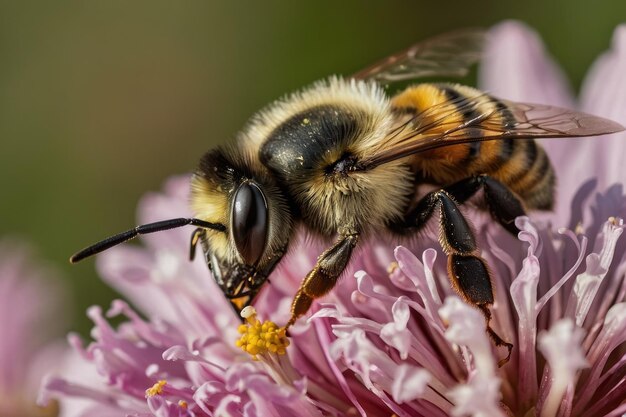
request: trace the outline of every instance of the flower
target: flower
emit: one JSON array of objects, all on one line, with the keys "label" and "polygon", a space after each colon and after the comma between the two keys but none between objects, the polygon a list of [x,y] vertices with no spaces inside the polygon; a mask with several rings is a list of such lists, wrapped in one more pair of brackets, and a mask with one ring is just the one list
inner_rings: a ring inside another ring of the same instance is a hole
[{"label": "flower", "polygon": [[[86,346],[75,334],[69,340],[89,369],[98,370],[95,379],[75,371],[45,379],[41,401],[58,396],[67,407],[63,415],[202,416],[465,416],[618,416],[626,412],[626,357],[623,352],[626,341],[626,263],[622,233],[626,210],[620,188],[599,193],[590,205],[571,191],[574,210],[564,213],[573,217],[575,229],[553,229],[550,223],[522,217],[515,222],[522,232],[515,238],[481,212],[469,212],[495,280],[494,330],[515,346],[510,362],[499,368],[497,363],[506,353],[490,341],[481,312],[456,297],[447,279],[446,266],[434,234],[392,250],[382,242],[362,242],[344,278],[330,294],[314,304],[311,315],[296,322],[287,335],[277,325],[288,321],[290,303],[304,274],[311,269],[323,246],[302,236],[256,300],[254,309],[245,309],[243,326],[200,260],[187,262],[189,231],[179,229],[144,237],[145,247],[120,246],[99,256],[98,267],[105,280],[128,297],[142,315],[121,300],[114,301],[108,312],[94,306],[88,313],[94,322],[93,341]],[[163,193],[149,194],[139,206],[140,224],[187,214],[188,177],[169,180]],[[504,45],[507,37],[515,36],[523,47],[533,35],[526,29],[511,23],[496,28]],[[529,62],[546,68],[543,54],[536,53]],[[591,209],[579,226],[576,216],[585,206]],[[123,322],[115,329],[107,319],[122,316]],[[564,217],[558,215],[546,219],[561,223]],[[606,174],[603,181],[624,179]],[[593,171],[592,160],[585,165]]]},{"label": "flower", "polygon": [[[65,345],[52,341],[62,328],[63,322],[60,309],[61,291],[58,285],[53,281],[54,275],[49,268],[35,264],[32,259],[31,250],[23,243],[4,238],[0,242],[0,416],[13,417],[17,416],[32,417],[54,417],[57,413],[57,403],[50,403],[46,408],[41,408],[36,405],[37,391],[40,380],[44,374],[54,368],[66,351]],[[54,316],[54,321],[46,318]]]},{"label": "flower", "polygon": [[[323,361],[326,353],[319,343],[306,343],[317,339],[314,334],[292,335],[291,339],[303,342],[299,348],[289,348],[290,360],[284,355],[259,355],[258,361],[253,361],[250,355],[235,345],[240,338],[240,320],[201,261],[192,263],[187,260],[188,230],[175,230],[170,233],[162,233],[145,240],[147,248],[119,247],[106,252],[98,259],[99,269],[106,280],[123,293],[150,318],[146,321],[125,302],[117,300],[106,313],[96,306],[87,312],[96,325],[92,334],[95,341],[85,348],[77,335],[70,335],[69,340],[84,361],[100,373],[100,378],[86,377],[80,372],[69,373],[67,377],[49,376],[44,383],[41,399],[43,404],[52,396],[58,394],[83,401],[64,401],[64,415],[151,415],[166,416],[247,415],[299,415],[322,416],[321,410],[349,409],[352,403],[344,395],[335,395],[334,372],[339,372],[335,367],[326,369],[325,374],[313,372],[317,364],[312,355]],[[188,177],[171,179],[166,185],[166,194],[151,194],[142,201],[139,221],[146,223],[175,214],[180,215],[187,212]],[[293,294],[297,286],[296,281],[288,282],[287,276],[265,292],[257,307],[277,322],[286,323],[289,305],[288,294]],[[104,316],[125,316],[128,320],[115,330]],[[304,395],[305,391],[327,399],[316,406]],[[311,380],[299,373],[299,369],[311,369]]]}]

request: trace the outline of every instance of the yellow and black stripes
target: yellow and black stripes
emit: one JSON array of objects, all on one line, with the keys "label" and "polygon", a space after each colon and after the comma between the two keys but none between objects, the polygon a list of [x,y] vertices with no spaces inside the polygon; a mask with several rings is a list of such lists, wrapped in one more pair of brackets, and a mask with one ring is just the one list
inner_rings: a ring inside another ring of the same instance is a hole
[{"label": "yellow and black stripes", "polygon": [[476,121],[463,130],[471,137],[476,137],[476,141],[439,147],[412,155],[409,159],[411,165],[418,176],[443,186],[454,183],[468,177],[484,174],[491,176],[506,185],[523,200],[528,209],[551,209],[555,179],[551,164],[545,152],[533,139],[507,138],[481,141],[481,137],[496,124],[501,131],[513,130],[517,122],[506,104],[487,94],[470,87],[450,84],[420,84],[408,88],[392,98],[392,109],[403,117],[413,114],[425,126],[432,124],[432,128],[422,132],[424,135],[442,133],[453,126]]}]

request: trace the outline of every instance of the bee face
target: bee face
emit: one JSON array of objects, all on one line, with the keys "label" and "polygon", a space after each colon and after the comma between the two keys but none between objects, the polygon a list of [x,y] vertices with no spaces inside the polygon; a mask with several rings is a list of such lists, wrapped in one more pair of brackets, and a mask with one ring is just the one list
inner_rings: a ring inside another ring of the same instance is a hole
[{"label": "bee face", "polygon": [[207,262],[211,265],[216,282],[238,310],[249,304],[285,252],[291,233],[291,215],[282,193],[262,167],[255,164],[240,151],[227,147],[208,152],[202,159],[198,169],[192,180],[191,206],[198,218],[214,223],[225,224],[225,231],[205,230],[201,241]]}]

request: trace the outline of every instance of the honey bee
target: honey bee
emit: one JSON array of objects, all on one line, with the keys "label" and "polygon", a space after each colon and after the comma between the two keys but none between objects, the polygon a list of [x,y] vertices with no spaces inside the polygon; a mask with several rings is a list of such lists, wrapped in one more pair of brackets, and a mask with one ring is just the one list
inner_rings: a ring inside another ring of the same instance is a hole
[{"label": "honey bee", "polygon": [[[481,256],[472,228],[458,208],[480,190],[493,219],[512,234],[518,232],[513,220],[529,210],[552,208],[556,178],[550,160],[535,138],[595,136],[624,130],[620,124],[594,116],[551,106],[510,102],[468,86],[444,83],[414,83],[390,98],[383,87],[394,82],[430,77],[463,76],[480,58],[486,34],[480,30],[463,30],[419,43],[347,78],[331,77],[277,101],[255,114],[233,142],[209,151],[203,156],[191,180],[191,205],[196,217],[169,220],[143,225],[103,240],[70,257],[73,263],[140,235],[188,225],[196,226],[191,238],[191,259],[199,242],[214,279],[238,312],[251,303],[288,249],[298,225],[330,242],[328,248],[319,256],[313,269],[305,276],[293,302],[287,328],[308,311],[314,301],[334,289],[360,240],[385,234],[395,237],[413,236],[435,216],[439,223],[441,248],[447,256],[448,274],[453,288],[467,302],[480,309],[486,319],[486,330],[496,346],[507,347],[509,359],[513,345],[502,339],[490,326],[490,307],[494,302],[492,279],[488,265]],[[424,184],[436,185],[436,190],[421,195],[417,189]]]}]

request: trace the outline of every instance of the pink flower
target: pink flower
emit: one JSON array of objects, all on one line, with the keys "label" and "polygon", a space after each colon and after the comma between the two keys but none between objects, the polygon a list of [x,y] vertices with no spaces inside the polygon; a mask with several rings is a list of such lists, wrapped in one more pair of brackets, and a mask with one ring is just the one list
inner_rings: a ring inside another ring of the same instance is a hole
[{"label": "pink flower", "polygon": [[50,269],[33,263],[31,252],[24,244],[4,238],[0,243],[0,416],[13,417],[21,416],[28,417],[56,416],[57,404],[52,402],[47,408],[40,408],[36,406],[37,391],[42,376],[56,366],[66,350],[63,344],[53,342],[52,338],[58,335],[63,323],[60,306],[61,296],[59,288],[53,280],[54,275]]},{"label": "pink flower", "polygon": [[[115,301],[107,312],[95,307],[88,312],[95,324],[92,341],[87,347],[74,335],[69,339],[88,367],[97,370],[98,378],[89,378],[77,371],[47,378],[41,400],[59,396],[68,407],[81,400],[80,408],[66,408],[66,416],[322,416],[326,415],[399,416],[618,416],[626,412],[626,294],[624,244],[620,239],[626,208],[619,186],[598,193],[589,205],[575,183],[594,174],[596,161],[586,160],[584,165],[564,167],[556,142],[547,144],[564,179],[558,215],[545,217],[560,226],[568,216],[576,230],[553,229],[548,222],[518,218],[519,239],[512,237],[483,213],[470,213],[496,281],[496,299],[493,324],[496,332],[515,345],[511,361],[499,369],[496,363],[507,353],[494,347],[485,331],[484,317],[477,310],[461,301],[450,288],[442,255],[434,238],[426,237],[410,247],[391,248],[378,242],[364,242],[339,286],[290,329],[289,339],[265,319],[282,325],[288,320],[290,303],[304,274],[312,267],[322,245],[301,239],[275,272],[255,303],[256,310],[246,310],[247,326],[243,326],[200,260],[187,262],[189,230],[174,230],[145,237],[145,247],[126,246],[114,248],[100,256],[97,264],[104,279],[128,297],[145,319],[123,301]],[[514,42],[526,69],[486,60],[484,77],[495,84],[488,86],[499,94],[497,81],[522,71],[541,78],[543,87],[537,94],[558,90],[563,83],[545,57],[531,32],[517,24],[508,23],[495,28],[494,56],[506,56],[498,50]],[[175,178],[166,183],[164,194],[149,194],[139,206],[140,224],[187,214],[188,178]],[[616,53],[603,59],[590,76],[626,66],[626,58]],[[604,186],[625,179],[609,169],[612,156],[603,157],[604,170],[598,183]],[[574,148],[587,144],[569,141],[564,149],[574,158]],[[558,95],[527,100],[560,103]],[[115,329],[106,318],[123,317],[123,323]],[[500,85],[522,90],[514,79]],[[604,142],[586,138],[600,148]],[[625,40],[617,36],[617,51]]]}]

